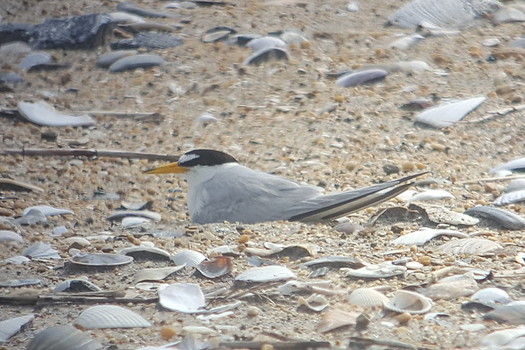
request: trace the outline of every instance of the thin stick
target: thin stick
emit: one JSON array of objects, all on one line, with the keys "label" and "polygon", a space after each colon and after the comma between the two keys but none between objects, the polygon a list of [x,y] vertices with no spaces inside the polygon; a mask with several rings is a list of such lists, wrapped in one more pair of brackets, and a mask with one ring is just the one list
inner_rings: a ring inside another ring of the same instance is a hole
[{"label": "thin stick", "polygon": [[465,184],[481,182],[505,181],[516,179],[518,179],[525,178],[525,175],[515,175],[513,176],[496,177],[488,178],[474,179],[455,182],[454,184]]},{"label": "thin stick", "polygon": [[116,158],[137,159],[160,160],[174,162],[178,160],[178,156],[163,154],[159,154],[139,152],[134,152],[111,150],[80,149],[79,149],[8,149],[4,150],[0,150],[0,155],[12,155],[35,156],[75,156],[98,157],[111,157]]},{"label": "thin stick", "polygon": [[60,294],[34,294],[12,295],[8,295],[0,296],[0,304],[25,305],[50,304],[69,303],[77,303],[81,304],[92,303],[154,303],[158,302],[158,297],[144,299],[140,298],[126,298],[122,297],[123,293],[118,291],[108,291],[106,292],[82,293]]}]

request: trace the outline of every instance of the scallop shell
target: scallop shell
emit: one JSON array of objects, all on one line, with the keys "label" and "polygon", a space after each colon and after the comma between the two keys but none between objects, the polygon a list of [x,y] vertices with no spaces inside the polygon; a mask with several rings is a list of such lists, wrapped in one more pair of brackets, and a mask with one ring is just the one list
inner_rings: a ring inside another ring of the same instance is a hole
[{"label": "scallop shell", "polygon": [[231,272],[232,268],[232,257],[220,256],[211,259],[202,261],[196,268],[203,275],[208,278],[216,278],[227,274]]},{"label": "scallop shell", "polygon": [[422,314],[428,312],[432,307],[432,301],[424,295],[418,293],[405,290],[399,290],[394,293],[394,297],[388,302],[383,306],[387,309],[401,313]]},{"label": "scallop shell", "polygon": [[458,100],[446,102],[434,107],[429,108],[417,115],[414,121],[416,123],[426,124],[435,128],[446,128],[463,119],[468,114],[477,108],[482,103],[485,101],[486,97],[482,96],[483,97],[477,97],[464,100]]},{"label": "scallop shell", "polygon": [[85,254],[81,253],[74,256],[69,261],[74,264],[88,266],[95,266],[106,267],[117,266],[127,264],[133,261],[133,257],[120,254],[100,253],[89,253]]},{"label": "scallop shell", "polygon": [[385,295],[373,288],[359,288],[352,291],[347,300],[351,304],[359,306],[365,308],[382,308],[389,300]]},{"label": "scallop shell", "polygon": [[26,350],[69,350],[73,349],[78,350],[95,350],[103,348],[103,345],[96,340],[90,338],[88,335],[72,326],[68,325],[60,325],[47,328],[35,335],[28,345]]},{"label": "scallop shell", "polygon": [[172,256],[171,259],[176,265],[186,266],[190,267],[194,267],[198,266],[201,262],[205,260],[206,258],[202,253],[188,249],[184,249],[177,253]]},{"label": "scallop shell", "polygon": [[356,270],[350,269],[346,274],[347,277],[364,278],[388,278],[404,274],[407,270],[407,268],[403,266],[398,265],[394,265],[389,262],[385,262],[379,264],[369,265]]},{"label": "scallop shell", "polygon": [[437,250],[447,253],[452,254],[461,254],[484,255],[489,254],[494,252],[496,250],[504,248],[497,243],[483,238],[462,238],[464,239],[453,240],[446,243],[437,248]]},{"label": "scallop shell", "polygon": [[116,328],[125,328],[150,327],[151,323],[146,320],[141,316],[131,310],[115,305],[98,305],[89,308],[83,311],[76,320],[74,324],[80,326],[85,329]]},{"label": "scallop shell", "polygon": [[432,239],[442,235],[463,238],[469,237],[468,234],[459,231],[453,230],[423,228],[417,231],[406,234],[399,237],[392,241],[391,244],[400,245],[423,245]]},{"label": "scallop shell", "polygon": [[22,329],[22,327],[34,319],[34,314],[29,314],[27,315],[18,317],[5,320],[0,322],[0,343],[5,342],[14,335]]},{"label": "scallop shell", "polygon": [[246,270],[235,278],[235,282],[258,282],[256,283],[271,282],[292,279],[296,278],[296,275],[286,267],[277,265],[270,265],[272,266],[257,267]]},{"label": "scallop shell", "polygon": [[56,111],[54,107],[43,101],[33,103],[25,102],[18,102],[18,110],[21,116],[27,120],[36,124],[46,126],[87,126],[95,124],[95,120],[89,116],[69,116]]},{"label": "scallop shell", "polygon": [[159,303],[165,308],[173,311],[177,311],[185,313],[196,313],[202,311],[202,309],[206,304],[204,296],[199,285],[188,283],[174,283],[165,288],[158,290],[159,299]]},{"label": "scallop shell", "polygon": [[464,214],[477,217],[481,217],[489,220],[495,222],[500,225],[504,228],[514,230],[518,230],[525,229],[525,219],[518,215],[514,213],[500,208],[496,208],[487,206],[476,206],[465,211]]}]

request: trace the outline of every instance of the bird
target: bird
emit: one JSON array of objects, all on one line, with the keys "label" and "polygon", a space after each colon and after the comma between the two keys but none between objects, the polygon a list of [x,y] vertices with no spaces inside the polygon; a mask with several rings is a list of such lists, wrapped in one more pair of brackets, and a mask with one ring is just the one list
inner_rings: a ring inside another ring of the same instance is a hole
[{"label": "bird", "polygon": [[289,180],[275,175],[255,170],[242,165],[232,156],[221,151],[210,149],[195,149],[187,152],[178,158],[177,162],[166,164],[144,171],[145,174],[181,174],[188,184],[187,206],[193,223],[200,224],[227,222],[235,222],[247,224],[283,220],[310,223],[321,223],[330,221],[388,200],[407,190],[414,183],[409,181],[425,173],[414,174],[399,179],[349,191],[325,194],[322,188]]}]

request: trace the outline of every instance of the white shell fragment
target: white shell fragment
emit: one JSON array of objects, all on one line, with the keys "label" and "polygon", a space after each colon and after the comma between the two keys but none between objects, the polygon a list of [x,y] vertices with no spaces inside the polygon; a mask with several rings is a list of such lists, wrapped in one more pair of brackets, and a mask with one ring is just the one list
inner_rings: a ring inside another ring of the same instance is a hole
[{"label": "white shell fragment", "polygon": [[61,258],[57,250],[56,250],[48,243],[41,242],[37,242],[24,250],[23,255],[32,259],[38,258],[41,259],[61,259]]},{"label": "white shell fragment", "polygon": [[515,191],[503,194],[494,200],[494,205],[500,206],[517,203],[525,201],[525,190],[518,190],[520,191]]},{"label": "white shell fragment", "polygon": [[89,116],[71,116],[63,114],[55,110],[54,107],[43,101],[33,103],[25,102],[18,102],[18,111],[22,117],[36,124],[46,126],[87,126],[95,124],[95,120]]},{"label": "white shell fragment", "polygon": [[152,54],[136,54],[138,55],[126,56],[119,59],[113,63],[108,68],[110,72],[120,72],[137,68],[147,68],[164,64],[166,61],[158,55]]},{"label": "white shell fragment", "polygon": [[60,325],[47,328],[35,335],[28,345],[26,350],[69,350],[73,349],[78,350],[93,350],[102,349],[103,345],[96,340],[91,338],[85,333],[70,325]]},{"label": "white shell fragment", "polygon": [[417,206],[423,209],[426,213],[430,221],[439,224],[460,225],[471,226],[475,225],[479,223],[479,219],[471,216],[453,211],[441,206],[418,203]]},{"label": "white shell fragment", "polygon": [[63,215],[74,214],[74,212],[68,209],[62,208],[57,208],[49,206],[44,205],[40,205],[38,206],[34,206],[24,209],[23,214],[24,216],[29,214],[30,211],[35,209],[40,211],[43,215],[48,216]]},{"label": "white shell fragment", "polygon": [[499,176],[506,176],[510,175],[514,171],[518,171],[525,170],[525,157],[521,157],[523,158],[518,158],[497,166],[489,170],[489,174]]},{"label": "white shell fragment", "polygon": [[232,258],[225,256],[219,256],[208,260],[204,260],[197,266],[197,270],[204,276],[208,278],[216,278],[227,274],[231,272],[232,268]]},{"label": "white shell fragment", "polygon": [[90,253],[82,254],[84,253],[73,256],[70,260],[70,262],[78,265],[91,266],[107,266],[105,267],[117,266],[127,264],[133,261],[133,257],[120,254],[102,253]]},{"label": "white shell fragment", "polygon": [[422,294],[432,299],[438,299],[451,300],[459,298],[463,296],[469,296],[476,292],[479,288],[477,283],[472,273],[467,273],[462,275],[456,275],[444,278],[437,283],[430,286],[419,291]]},{"label": "white shell fragment", "polygon": [[286,42],[276,37],[268,36],[264,36],[266,37],[257,38],[250,41],[245,45],[254,51],[252,52],[256,52],[264,49],[275,48],[286,48],[287,46]]},{"label": "white shell fragment", "polygon": [[31,209],[24,215],[20,217],[13,220],[13,222],[17,225],[33,225],[47,222],[47,218],[46,217],[40,210],[36,209]]},{"label": "white shell fragment", "polygon": [[350,312],[339,309],[330,309],[325,312],[316,327],[316,331],[319,333],[325,333],[341,327],[355,325],[360,314],[359,312]]},{"label": "white shell fragment", "polygon": [[76,320],[74,324],[86,329],[117,328],[151,327],[151,323],[146,320],[141,316],[131,310],[115,305],[98,305],[89,308],[83,311]]},{"label": "white shell fragment", "polygon": [[525,229],[525,218],[522,217],[510,211],[499,208],[492,207],[486,206],[476,206],[465,211],[464,213],[470,216],[479,217],[492,221],[500,225],[504,228],[512,230],[520,230]]},{"label": "white shell fragment", "polygon": [[400,245],[423,245],[432,239],[441,236],[449,236],[461,238],[467,238],[468,234],[459,231],[453,230],[423,228],[420,230],[403,235],[397,238],[390,243]]},{"label": "white shell fragment", "polygon": [[349,303],[358,306],[365,308],[383,308],[384,306],[389,300],[385,295],[373,288],[359,288],[354,290],[353,290],[347,299]]},{"label": "white shell fragment", "polygon": [[194,313],[201,312],[206,303],[205,300],[204,295],[199,285],[188,283],[174,283],[165,288],[158,290],[159,299],[159,303],[165,308],[173,311],[177,311],[185,313]]},{"label": "white shell fragment", "polygon": [[510,350],[523,349],[525,342],[525,326],[521,326],[514,328],[495,331],[483,337],[481,341],[482,350]]},{"label": "white shell fragment", "polygon": [[298,300],[298,304],[304,306],[313,311],[318,312],[322,311],[323,310],[330,305],[329,304],[328,300],[323,296],[318,294],[312,294],[307,298],[299,297]]},{"label": "white shell fragment", "polygon": [[425,296],[418,293],[405,290],[399,290],[394,293],[394,297],[390,301],[384,305],[386,309],[401,313],[405,312],[415,314],[422,314],[428,312],[432,307],[432,301]]},{"label": "white shell fragment", "polygon": [[335,82],[336,86],[347,87],[352,87],[360,85],[374,83],[382,80],[389,74],[385,70],[377,69],[368,69],[343,75]]},{"label": "white shell fragment", "polygon": [[245,271],[236,277],[235,280],[237,282],[258,282],[258,283],[279,281],[284,280],[292,279],[297,278],[295,274],[287,268],[283,266],[272,265],[270,266],[256,267]]},{"label": "white shell fragment", "polygon": [[378,264],[370,265],[357,269],[350,269],[346,274],[347,277],[364,278],[388,278],[404,274],[408,269],[404,266],[398,265],[394,265],[389,262],[386,262]]},{"label": "white shell fragment", "polygon": [[93,292],[102,291],[102,289],[85,278],[77,278],[73,279],[67,280],[55,286],[53,290],[54,293],[67,292]]},{"label": "white shell fragment", "polygon": [[120,210],[122,211],[117,211],[112,215],[107,218],[107,220],[112,221],[116,221],[121,220],[126,217],[140,217],[149,219],[155,221],[160,221],[162,216],[158,213],[152,211],[146,210]]},{"label": "white shell fragment", "polygon": [[21,235],[13,231],[5,230],[0,230],[0,242],[14,241],[22,243],[24,242],[24,240]]},{"label": "white shell fragment", "polygon": [[27,315],[18,317],[5,320],[0,322],[0,343],[5,342],[14,335],[21,330],[21,328],[29,322],[31,322],[34,318],[34,314],[29,314]]},{"label": "white shell fragment", "polygon": [[460,254],[483,255],[492,253],[496,250],[504,248],[500,244],[483,238],[465,238],[461,239],[450,241],[444,244],[437,248],[437,250],[447,253],[452,254]]},{"label": "white shell fragment", "polygon": [[183,266],[194,267],[198,266],[198,265],[207,258],[201,253],[193,250],[185,249],[175,254],[170,259],[177,265]]},{"label": "white shell fragment", "polygon": [[494,0],[442,0],[438,2],[431,0],[413,0],[394,13],[389,18],[389,22],[403,28],[415,28],[429,22],[432,26],[446,28],[456,28],[460,29],[468,26],[477,18],[485,14],[493,12],[498,9],[500,5],[498,1]]},{"label": "white shell fragment", "polygon": [[464,100],[458,100],[446,102],[434,107],[427,109],[416,116],[414,122],[419,123],[426,124],[435,128],[446,128],[463,119],[468,114],[478,107],[482,103],[485,101],[486,97],[482,96],[483,97],[477,97]]},{"label": "white shell fragment", "polygon": [[255,52],[243,62],[244,65],[258,65],[271,60],[282,60],[287,61],[289,58],[287,51],[281,48],[273,47],[263,49]]},{"label": "white shell fragment", "polygon": [[137,246],[127,247],[120,250],[117,252],[120,254],[134,257],[136,259],[140,258],[150,260],[171,260],[171,254],[165,250],[160,248],[143,245]]},{"label": "white shell fragment", "polygon": [[447,191],[439,189],[435,189],[437,190],[426,190],[426,191],[414,194],[409,200],[409,202],[424,201],[438,200],[447,199],[455,199],[454,195]]},{"label": "white shell fragment", "polygon": [[173,267],[156,268],[144,269],[136,272],[133,282],[135,284],[139,282],[146,281],[156,281],[163,280],[170,275],[184,268],[184,266],[177,266]]},{"label": "white shell fragment", "polygon": [[478,291],[472,295],[471,299],[484,305],[488,306],[493,307],[499,304],[507,304],[511,302],[511,299],[507,292],[499,288],[490,287],[492,288],[485,288]]},{"label": "white shell fragment", "polygon": [[503,305],[497,306],[495,309],[484,315],[484,319],[488,319],[495,320],[499,322],[506,322],[512,324],[525,324],[525,301],[516,301]]}]

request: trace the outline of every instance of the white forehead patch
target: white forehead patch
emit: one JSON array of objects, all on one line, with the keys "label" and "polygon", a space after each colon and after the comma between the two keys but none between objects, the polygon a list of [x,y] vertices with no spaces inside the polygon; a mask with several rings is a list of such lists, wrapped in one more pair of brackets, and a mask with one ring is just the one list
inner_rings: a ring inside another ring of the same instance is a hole
[{"label": "white forehead patch", "polygon": [[184,154],[179,158],[178,163],[180,164],[191,161],[191,160],[196,159],[200,157],[200,155],[193,153],[191,154]]}]

